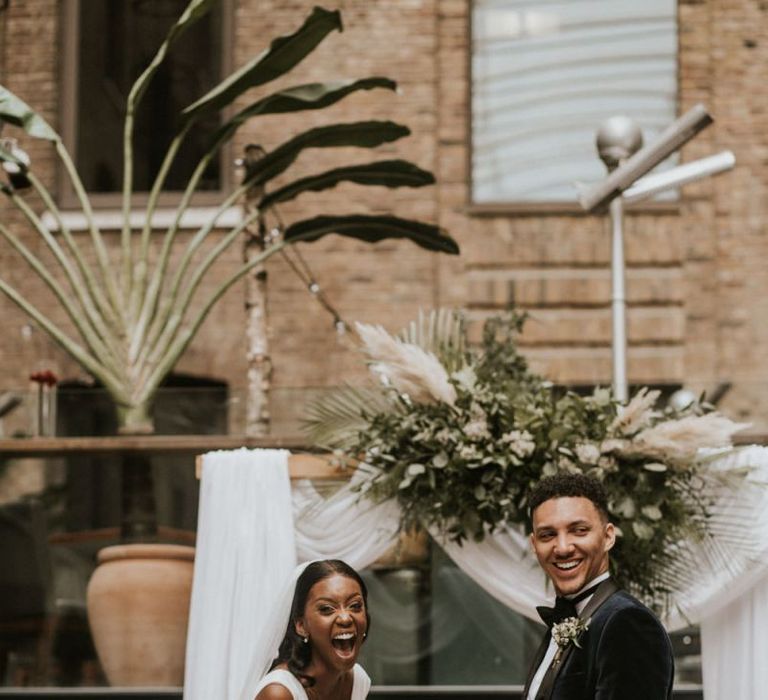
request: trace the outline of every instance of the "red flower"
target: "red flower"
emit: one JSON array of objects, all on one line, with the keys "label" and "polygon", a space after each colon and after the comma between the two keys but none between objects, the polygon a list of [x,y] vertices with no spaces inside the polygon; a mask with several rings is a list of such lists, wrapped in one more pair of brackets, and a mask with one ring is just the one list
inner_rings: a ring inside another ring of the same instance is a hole
[{"label": "red flower", "polygon": [[45,386],[54,386],[58,381],[58,379],[54,373],[50,370],[40,370],[30,374],[29,379],[32,381]]}]

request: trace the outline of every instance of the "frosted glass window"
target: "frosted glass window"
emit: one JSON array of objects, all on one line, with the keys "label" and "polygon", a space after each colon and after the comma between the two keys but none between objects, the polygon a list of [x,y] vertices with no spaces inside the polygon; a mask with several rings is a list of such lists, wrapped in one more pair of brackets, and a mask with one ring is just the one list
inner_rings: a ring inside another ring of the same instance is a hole
[{"label": "frosted glass window", "polygon": [[509,202],[576,202],[575,183],[601,180],[606,171],[596,152],[594,142],[596,127],[606,118],[620,113],[632,117],[641,125],[646,143],[676,118],[677,72],[677,31],[675,0],[526,0],[474,0],[472,22],[472,198],[478,204]]}]

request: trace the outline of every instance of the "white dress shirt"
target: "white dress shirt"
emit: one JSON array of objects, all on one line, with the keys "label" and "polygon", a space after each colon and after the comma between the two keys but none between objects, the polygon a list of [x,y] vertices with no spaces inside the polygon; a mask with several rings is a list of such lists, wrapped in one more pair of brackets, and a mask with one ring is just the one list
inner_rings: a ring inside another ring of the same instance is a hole
[{"label": "white dress shirt", "polygon": [[[535,700],[536,696],[544,677],[552,662],[557,651],[557,644],[551,636],[550,638],[549,645],[543,658],[532,680],[527,696],[527,700]],[[606,572],[594,578],[573,595],[565,596],[570,599],[577,596],[583,591],[597,584],[610,577],[610,573]],[[577,612],[580,614],[592,598],[593,594],[576,603]]]}]

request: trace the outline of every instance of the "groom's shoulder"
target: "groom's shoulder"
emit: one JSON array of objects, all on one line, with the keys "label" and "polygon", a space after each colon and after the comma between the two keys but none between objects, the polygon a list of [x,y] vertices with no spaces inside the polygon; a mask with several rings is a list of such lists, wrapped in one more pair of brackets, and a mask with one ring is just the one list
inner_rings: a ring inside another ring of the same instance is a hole
[{"label": "groom's shoulder", "polygon": [[617,590],[593,613],[592,622],[596,627],[601,627],[607,631],[608,627],[620,626],[627,630],[634,629],[637,633],[642,630],[654,636],[667,636],[661,621],[651,609],[639,600],[624,590]]},{"label": "groom's shoulder", "polygon": [[622,618],[630,617],[633,618],[646,618],[651,619],[661,624],[657,617],[652,610],[639,600],[623,589],[619,589],[610,596],[606,600],[594,614],[592,618],[601,618],[605,620],[609,619],[617,615]]}]

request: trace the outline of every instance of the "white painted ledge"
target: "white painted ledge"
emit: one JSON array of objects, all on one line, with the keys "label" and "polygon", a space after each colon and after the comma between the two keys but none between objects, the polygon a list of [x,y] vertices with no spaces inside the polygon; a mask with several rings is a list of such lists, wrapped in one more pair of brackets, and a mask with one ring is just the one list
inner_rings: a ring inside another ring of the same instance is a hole
[{"label": "white painted ledge", "polygon": [[[181,218],[180,229],[198,229],[210,222],[218,207],[189,207]],[[102,231],[122,230],[123,222],[122,212],[118,210],[96,210],[93,215],[97,228]],[[170,227],[176,217],[176,210],[171,208],[161,208],[156,210],[152,218],[152,229],[164,230]],[[84,231],[88,230],[87,220],[83,213],[78,211],[62,212],[62,219],[65,226],[71,231]],[[222,212],[217,221],[216,228],[230,228],[239,224],[242,220],[242,210],[238,207],[230,207]],[[137,210],[130,213],[130,225],[132,230],[142,230],[146,220],[145,211]],[[43,223],[49,230],[54,231],[58,230],[58,224],[50,212],[45,212],[41,218]]]}]

